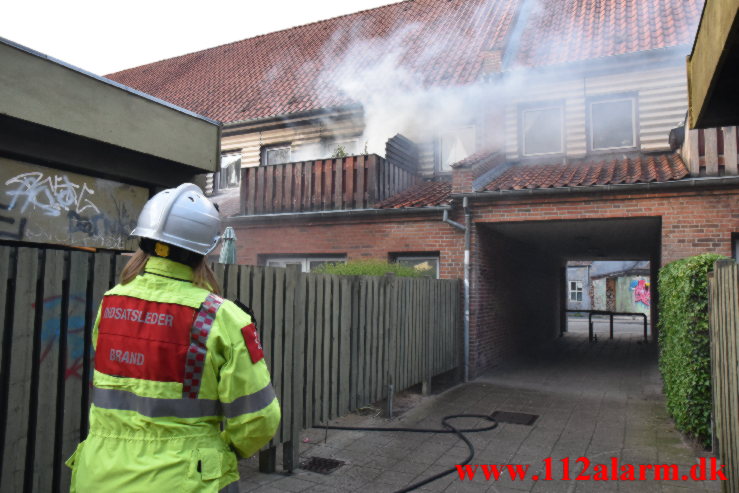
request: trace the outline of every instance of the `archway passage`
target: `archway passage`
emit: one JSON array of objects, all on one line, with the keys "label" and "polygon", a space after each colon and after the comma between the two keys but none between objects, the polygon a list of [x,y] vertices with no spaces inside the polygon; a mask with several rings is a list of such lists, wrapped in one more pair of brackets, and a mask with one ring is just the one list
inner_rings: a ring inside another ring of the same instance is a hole
[{"label": "archway passage", "polygon": [[[473,368],[488,368],[525,354],[560,336],[567,324],[567,300],[569,296],[566,281],[567,262],[573,260],[594,262],[609,261],[648,261],[650,285],[655,286],[657,281],[657,270],[660,264],[661,217],[597,219],[477,223],[477,247],[474,278],[476,293],[472,307],[471,359]],[[656,290],[652,290],[650,302],[650,341],[656,341]]]}]

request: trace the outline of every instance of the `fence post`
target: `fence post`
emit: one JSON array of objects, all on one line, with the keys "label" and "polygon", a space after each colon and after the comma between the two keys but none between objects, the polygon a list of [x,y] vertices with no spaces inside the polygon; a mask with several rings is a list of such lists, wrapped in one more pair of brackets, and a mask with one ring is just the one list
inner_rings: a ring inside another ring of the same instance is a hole
[{"label": "fence post", "polygon": [[610,339],[612,340],[614,336],[614,316],[611,312],[609,321],[610,323]]},{"label": "fence post", "polygon": [[[292,365],[289,372],[285,373],[286,382],[284,388],[284,392],[291,392],[291,411],[289,415],[289,422],[285,423],[285,428],[288,439],[283,445],[283,468],[291,472],[299,466],[300,442],[300,432],[303,426],[303,391],[304,383],[305,331],[305,324],[306,276],[302,274],[298,265],[287,266],[286,275],[286,301],[292,297],[292,304],[286,303],[285,318],[285,326],[286,332],[292,332],[292,343],[285,348],[285,357],[291,359]],[[286,344],[290,341],[286,337]]]},{"label": "fence post", "polygon": [[424,279],[422,283],[422,296],[425,298],[421,304],[422,309],[427,309],[421,320],[428,322],[423,324],[422,331],[422,337],[426,337],[426,352],[425,357],[421,360],[425,363],[423,368],[424,377],[422,384],[422,395],[431,395],[432,366],[433,342],[434,335],[431,326],[430,313],[431,305],[431,283],[430,279]]},{"label": "fence post", "polygon": [[383,276],[382,281],[383,291],[386,298],[386,309],[388,310],[386,328],[386,337],[388,338],[386,356],[386,369],[388,386],[387,389],[387,402],[386,417],[392,418],[392,409],[396,380],[397,337],[397,326],[398,285],[394,274],[388,273]]}]

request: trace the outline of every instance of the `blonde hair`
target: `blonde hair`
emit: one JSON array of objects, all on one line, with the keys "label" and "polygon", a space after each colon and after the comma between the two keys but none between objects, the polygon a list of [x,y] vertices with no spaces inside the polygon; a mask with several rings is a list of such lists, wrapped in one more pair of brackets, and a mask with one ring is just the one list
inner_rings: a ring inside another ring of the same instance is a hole
[{"label": "blonde hair", "polygon": [[[193,277],[192,284],[198,287],[208,290],[220,296],[221,292],[220,286],[213,272],[203,256],[196,266],[193,267]],[[126,285],[139,275],[143,274],[147,262],[151,256],[139,248],[132,256],[123,269],[120,276],[120,283]]]}]

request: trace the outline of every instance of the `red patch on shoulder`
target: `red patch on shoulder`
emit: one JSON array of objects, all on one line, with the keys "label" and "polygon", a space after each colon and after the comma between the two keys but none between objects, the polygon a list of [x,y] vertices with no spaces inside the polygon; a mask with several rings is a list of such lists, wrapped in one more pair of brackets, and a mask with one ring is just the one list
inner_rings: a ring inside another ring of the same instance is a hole
[{"label": "red patch on shoulder", "polygon": [[242,334],[252,361],[254,364],[264,358],[262,343],[260,342],[257,330],[256,325],[252,323],[241,329]]}]

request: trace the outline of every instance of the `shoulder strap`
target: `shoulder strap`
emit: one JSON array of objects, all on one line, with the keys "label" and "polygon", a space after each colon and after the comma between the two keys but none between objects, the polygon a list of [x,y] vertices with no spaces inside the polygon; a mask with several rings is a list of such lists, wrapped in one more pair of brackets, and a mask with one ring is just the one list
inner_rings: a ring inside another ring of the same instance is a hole
[{"label": "shoulder strap", "polygon": [[190,332],[190,345],[186,355],[185,368],[185,372],[183,384],[183,398],[197,398],[199,392],[204,366],[206,351],[206,344],[210,330],[215,320],[217,312],[220,307],[223,303],[224,299],[212,293],[206,297],[196,316]]}]

